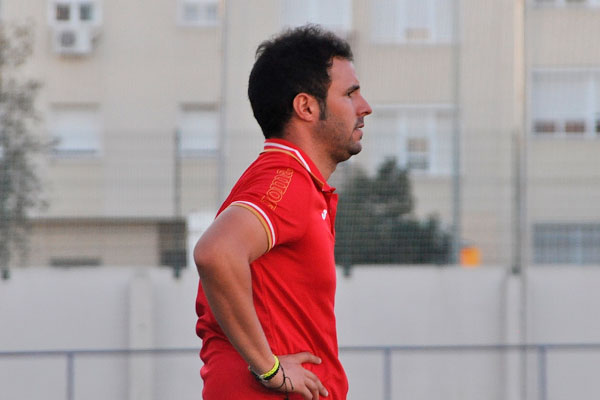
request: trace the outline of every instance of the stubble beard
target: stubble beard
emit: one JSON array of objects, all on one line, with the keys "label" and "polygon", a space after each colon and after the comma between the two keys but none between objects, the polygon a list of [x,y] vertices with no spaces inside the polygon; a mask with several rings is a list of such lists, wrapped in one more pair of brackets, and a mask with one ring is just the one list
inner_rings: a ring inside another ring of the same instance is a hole
[{"label": "stubble beard", "polygon": [[358,123],[352,127],[352,131],[348,133],[349,128],[343,121],[334,119],[329,116],[329,118],[322,120],[319,126],[319,136],[323,138],[327,138],[326,144],[329,148],[330,154],[333,160],[338,163],[348,160],[351,157],[358,154],[362,149],[362,145],[359,139],[354,136],[358,135],[357,128]]}]

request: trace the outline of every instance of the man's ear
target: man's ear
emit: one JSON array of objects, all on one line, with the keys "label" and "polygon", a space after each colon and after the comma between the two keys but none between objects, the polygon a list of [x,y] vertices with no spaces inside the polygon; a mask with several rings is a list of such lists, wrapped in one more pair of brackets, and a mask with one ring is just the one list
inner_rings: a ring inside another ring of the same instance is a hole
[{"label": "man's ear", "polygon": [[300,93],[295,96],[293,103],[293,107],[296,114],[299,119],[306,121],[316,121],[319,117],[319,110],[318,103],[314,97],[306,93]]}]

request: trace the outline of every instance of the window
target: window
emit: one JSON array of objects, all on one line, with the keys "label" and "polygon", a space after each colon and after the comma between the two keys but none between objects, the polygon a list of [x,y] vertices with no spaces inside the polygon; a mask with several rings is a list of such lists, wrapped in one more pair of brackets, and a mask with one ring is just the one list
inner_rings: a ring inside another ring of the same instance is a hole
[{"label": "window", "polygon": [[537,71],[533,73],[532,90],[532,129],[535,136],[540,137],[554,137],[571,138],[600,137],[600,72],[588,71]]},{"label": "window", "polygon": [[371,19],[371,34],[373,41],[380,43],[442,43],[451,41],[453,34],[453,17],[456,4],[455,0],[373,0],[372,4]]},{"label": "window", "polygon": [[94,18],[94,9],[93,4],[89,3],[82,3],[80,4],[79,5],[79,19],[82,21],[92,21]]},{"label": "window", "polygon": [[179,140],[179,154],[183,156],[193,156],[208,153],[214,153],[218,148],[219,115],[215,108],[200,106],[202,105],[185,105],[180,108],[178,128]]},{"label": "window", "polygon": [[534,225],[533,233],[534,247],[534,262],[537,264],[596,264],[600,263],[600,223],[584,223],[580,224],[576,223],[538,223]]},{"label": "window", "polygon": [[70,19],[70,6],[67,2],[67,4],[62,3],[58,3],[57,5],[56,3],[56,20],[59,21],[69,21]]},{"label": "window", "polygon": [[408,137],[406,140],[406,164],[409,169],[414,170],[420,170],[427,171],[429,168],[429,153],[429,140],[424,137]]},{"label": "window", "polygon": [[158,227],[159,241],[159,257],[161,265],[170,266],[174,268],[179,268],[187,266],[186,231],[186,223],[173,221],[174,222],[167,222],[159,223]]},{"label": "window", "polygon": [[54,149],[55,154],[59,156],[91,156],[98,155],[100,151],[101,123],[100,113],[97,106],[91,105],[57,105],[51,108],[49,123],[49,129],[51,136],[58,141]]},{"label": "window", "polygon": [[218,24],[218,0],[179,0],[178,7],[178,20],[181,25],[190,26],[213,26]]},{"label": "window", "polygon": [[452,158],[452,141],[453,113],[448,109],[439,109],[427,107],[402,108],[398,107],[382,107],[374,111],[367,124],[368,137],[377,138],[368,146],[374,146],[376,153],[373,158],[377,161],[387,157],[395,157],[402,166],[407,168],[414,172],[435,175],[446,175],[451,172]]},{"label": "window", "polygon": [[339,33],[345,33],[350,31],[352,27],[352,0],[330,0],[326,1],[320,0],[307,0],[303,1],[293,0],[283,0],[282,6],[283,14],[282,19],[283,25],[293,27],[299,26],[308,23],[314,23],[322,25],[329,29]]},{"label": "window", "polygon": [[101,15],[98,0],[49,0],[49,22],[51,26],[77,26],[78,24],[91,25],[100,25]]}]

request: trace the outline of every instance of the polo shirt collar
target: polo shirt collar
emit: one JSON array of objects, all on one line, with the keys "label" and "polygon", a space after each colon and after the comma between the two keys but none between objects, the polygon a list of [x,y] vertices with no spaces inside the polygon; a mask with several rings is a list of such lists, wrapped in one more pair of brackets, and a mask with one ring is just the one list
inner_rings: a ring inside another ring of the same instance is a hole
[{"label": "polo shirt collar", "polygon": [[326,181],[317,167],[307,154],[297,146],[290,142],[283,139],[270,138],[270,139],[265,140],[263,153],[274,151],[281,152],[289,155],[301,164],[309,173],[312,176],[313,180],[323,192],[332,192],[336,189],[330,186]]}]

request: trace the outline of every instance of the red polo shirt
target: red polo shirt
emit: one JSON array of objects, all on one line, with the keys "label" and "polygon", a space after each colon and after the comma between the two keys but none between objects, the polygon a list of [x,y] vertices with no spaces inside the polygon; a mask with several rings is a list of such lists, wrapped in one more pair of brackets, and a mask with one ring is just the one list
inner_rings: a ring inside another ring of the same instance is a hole
[{"label": "red polo shirt", "polygon": [[[332,400],[346,399],[348,385],[345,373],[339,360],[334,305],[336,278],[334,255],[334,223],[338,196],[325,181],[315,165],[306,154],[289,142],[279,139],[270,139],[265,142],[264,150],[239,179],[219,211],[231,206],[244,207],[254,214],[264,226],[269,242],[269,250],[251,264],[253,299],[257,314],[273,352],[282,355],[308,351],[320,357],[322,361],[320,365],[308,364],[303,365],[318,376],[330,394],[328,398]],[[204,380],[204,400],[283,398],[281,394],[269,391],[251,377],[245,362],[233,348],[219,326],[209,308],[200,284],[196,306],[198,316],[197,333],[204,340],[200,356],[204,363],[201,373]],[[289,399],[302,399],[299,395]]]}]

